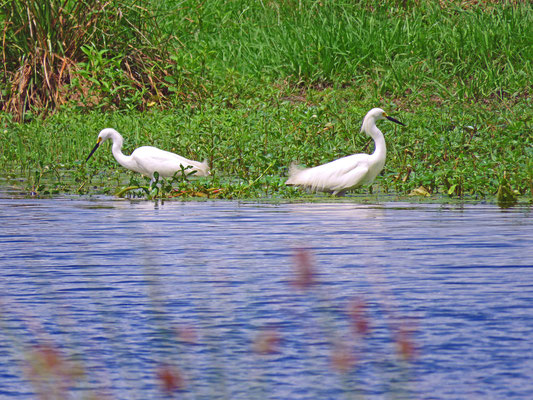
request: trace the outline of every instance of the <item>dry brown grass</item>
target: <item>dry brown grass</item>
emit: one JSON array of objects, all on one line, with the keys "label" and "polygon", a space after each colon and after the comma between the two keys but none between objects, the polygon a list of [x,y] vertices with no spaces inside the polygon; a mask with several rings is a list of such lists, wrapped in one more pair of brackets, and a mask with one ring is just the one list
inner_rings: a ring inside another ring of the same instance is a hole
[{"label": "dry brown grass", "polygon": [[[45,115],[69,101],[86,96],[91,90],[91,83],[79,75],[80,63],[87,61],[87,55],[82,48],[88,44],[99,49],[109,49],[111,54],[123,54],[123,60],[120,66],[123,77],[133,90],[144,88],[147,97],[159,99],[164,96],[161,83],[166,75],[165,69],[158,68],[165,56],[165,50],[156,43],[149,42],[147,31],[156,35],[157,29],[150,25],[155,20],[148,9],[132,6],[129,2],[90,0],[37,0],[23,1],[15,0],[7,3],[0,12],[2,43],[0,82],[3,92],[0,96],[0,109],[14,115],[15,120],[21,121],[25,113],[33,109]],[[79,83],[76,87],[71,87],[75,77]],[[93,93],[94,102],[98,103],[98,94]]]}]

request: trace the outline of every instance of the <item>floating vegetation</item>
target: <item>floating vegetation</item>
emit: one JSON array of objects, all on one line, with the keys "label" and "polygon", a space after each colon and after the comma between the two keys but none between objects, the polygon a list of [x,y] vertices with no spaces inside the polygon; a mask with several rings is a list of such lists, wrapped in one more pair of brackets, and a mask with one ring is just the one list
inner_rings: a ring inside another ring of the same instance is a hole
[{"label": "floating vegetation", "polygon": [[510,208],[517,204],[519,194],[520,194],[517,190],[513,190],[506,176],[506,172],[504,172],[498,188],[497,195],[496,194],[498,204],[500,208]]}]

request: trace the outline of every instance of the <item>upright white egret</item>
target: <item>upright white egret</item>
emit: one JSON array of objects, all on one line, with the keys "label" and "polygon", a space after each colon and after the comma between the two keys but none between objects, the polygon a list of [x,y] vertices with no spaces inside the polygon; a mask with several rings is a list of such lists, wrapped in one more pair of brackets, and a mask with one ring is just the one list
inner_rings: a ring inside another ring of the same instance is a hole
[{"label": "upright white egret", "polygon": [[96,144],[85,161],[88,161],[101,144],[110,138],[112,142],[112,153],[117,162],[124,167],[128,169],[142,174],[153,179],[155,171],[162,177],[170,177],[183,168],[188,170],[185,172],[195,171],[197,176],[205,176],[209,175],[209,167],[207,161],[201,162],[190,160],[176,154],[150,146],[143,146],[138,148],[129,156],[122,154],[123,137],[115,129],[109,128],[105,128],[99,134]]},{"label": "upright white egret", "polygon": [[363,131],[373,138],[375,145],[375,151],[371,154],[356,154],[344,157],[322,165],[311,168],[300,168],[295,165],[291,165],[289,172],[289,178],[286,182],[287,185],[301,186],[316,191],[330,192],[334,195],[342,196],[346,191],[363,185],[372,183],[375,178],[382,170],[386,159],[386,146],[384,137],[381,131],[376,127],[376,120],[386,119],[405,126],[404,124],[389,116],[381,108],[374,108],[366,114],[362,124],[361,133]]}]

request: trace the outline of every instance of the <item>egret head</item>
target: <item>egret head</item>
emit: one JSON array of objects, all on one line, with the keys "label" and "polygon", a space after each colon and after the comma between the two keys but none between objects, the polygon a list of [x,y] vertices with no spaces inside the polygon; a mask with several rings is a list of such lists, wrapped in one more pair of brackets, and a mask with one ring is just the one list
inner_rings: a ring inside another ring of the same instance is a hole
[{"label": "egret head", "polygon": [[120,136],[119,134],[115,129],[111,128],[106,128],[102,130],[101,130],[98,136],[98,139],[102,141],[100,142],[105,142],[103,141],[113,138],[117,138],[115,137]]},{"label": "egret head", "polygon": [[362,124],[361,131],[365,131],[366,133],[370,133],[370,128],[375,125],[376,121],[384,119],[387,119],[398,124],[405,126],[406,125],[392,117],[387,114],[383,109],[379,108],[372,108],[366,115],[364,119]]},{"label": "egret head", "polygon": [[118,140],[116,139],[121,138],[120,134],[114,129],[110,128],[106,128],[102,130],[101,130],[98,136],[96,144],[91,151],[89,155],[86,160],[86,163],[98,148],[100,144],[109,139]]}]

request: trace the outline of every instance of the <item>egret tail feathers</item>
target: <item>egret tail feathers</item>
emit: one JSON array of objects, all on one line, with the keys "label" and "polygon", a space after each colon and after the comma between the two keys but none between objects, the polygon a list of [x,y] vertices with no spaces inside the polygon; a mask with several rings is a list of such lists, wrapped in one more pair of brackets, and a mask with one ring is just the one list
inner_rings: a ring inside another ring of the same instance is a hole
[{"label": "egret tail feathers", "polygon": [[312,191],[316,191],[322,189],[324,183],[320,176],[317,178],[312,172],[317,170],[317,167],[311,168],[307,168],[298,166],[297,164],[293,163],[289,168],[289,177],[287,181],[286,180],[286,185],[291,185],[303,187],[308,189]]},{"label": "egret tail feathers", "polygon": [[199,176],[206,176],[210,175],[210,168],[207,160],[202,161],[204,162],[196,162],[197,165],[195,165],[196,175]]},{"label": "egret tail feathers", "polygon": [[303,183],[299,181],[299,176],[301,172],[306,170],[307,168],[300,167],[300,166],[295,163],[292,163],[289,168],[289,177],[285,183],[287,185],[299,185],[303,184]]}]

